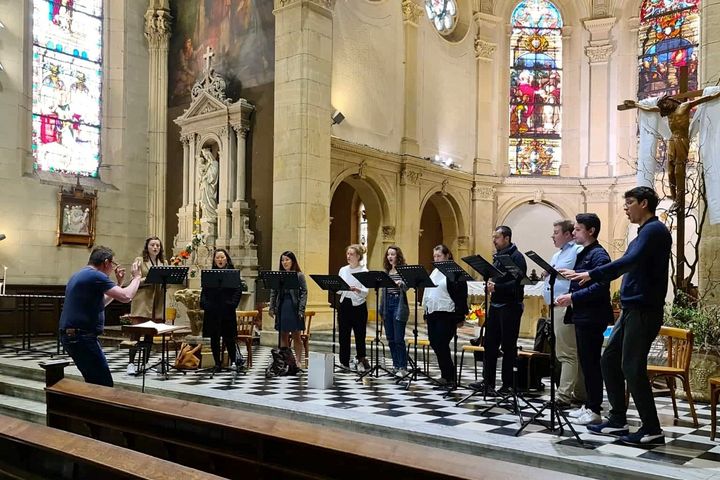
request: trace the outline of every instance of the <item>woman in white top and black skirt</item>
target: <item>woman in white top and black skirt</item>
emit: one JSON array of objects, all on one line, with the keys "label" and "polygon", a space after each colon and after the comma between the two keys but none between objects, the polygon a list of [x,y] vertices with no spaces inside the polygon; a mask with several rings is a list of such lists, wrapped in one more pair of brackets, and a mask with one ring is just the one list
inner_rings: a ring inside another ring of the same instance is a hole
[{"label": "woman in white top and black skirt", "polygon": [[[441,377],[438,381],[440,388],[450,389],[454,387],[456,379],[456,369],[451,355],[450,342],[455,335],[457,326],[462,325],[467,311],[467,281],[449,282],[444,274],[435,267],[430,276],[431,280],[438,287],[432,288],[425,288],[423,296],[423,303],[430,345],[435,353],[441,373]],[[434,262],[453,260],[452,254],[446,245],[442,244],[433,248],[433,258]]]},{"label": "woman in white top and black skirt", "polygon": [[360,264],[366,249],[357,243],[346,247],[346,259],[349,264],[339,269],[339,275],[350,287],[350,291],[341,291],[338,323],[339,321],[339,357],[341,365],[346,369],[350,369],[350,345],[351,331],[355,334],[356,356],[358,364],[358,370],[362,372],[371,368],[366,357],[366,347],[365,340],[368,314],[366,300],[369,291],[351,274],[361,272],[368,272],[367,268]]}]

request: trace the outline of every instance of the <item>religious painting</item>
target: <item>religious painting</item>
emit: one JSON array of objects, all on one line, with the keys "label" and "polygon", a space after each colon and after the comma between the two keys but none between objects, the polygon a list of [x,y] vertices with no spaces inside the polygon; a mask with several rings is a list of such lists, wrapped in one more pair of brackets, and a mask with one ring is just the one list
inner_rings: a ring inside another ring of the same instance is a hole
[{"label": "religious painting", "polygon": [[[677,94],[686,86],[688,91],[698,89],[699,5],[701,0],[645,0],[642,5],[640,15],[638,69],[639,74],[638,85],[638,99]],[[684,86],[683,79],[687,82]]]},{"label": "religious painting", "polygon": [[32,148],[35,170],[65,174],[97,177],[100,160],[100,150],[102,71],[102,0],[33,0],[32,112]]},{"label": "religious painting", "polygon": [[206,60],[204,56],[209,46],[216,55],[213,59],[213,67],[228,83],[228,98],[238,98],[240,87],[247,88],[270,83],[274,80],[274,27],[273,2],[264,0],[173,0],[170,7],[174,22],[169,55],[169,102],[172,107],[190,102],[190,92],[194,83],[201,76]]},{"label": "religious painting", "polygon": [[95,192],[91,193],[87,193],[80,187],[75,187],[69,191],[62,189],[58,195],[58,228],[57,245],[70,244],[85,245],[90,248],[94,243],[95,235],[96,205],[97,197]]},{"label": "religious painting", "polygon": [[524,0],[517,5],[511,17],[512,32],[511,40],[510,94],[509,105],[510,133],[508,159],[511,175],[559,175],[561,140],[562,19],[556,6],[547,0]]}]

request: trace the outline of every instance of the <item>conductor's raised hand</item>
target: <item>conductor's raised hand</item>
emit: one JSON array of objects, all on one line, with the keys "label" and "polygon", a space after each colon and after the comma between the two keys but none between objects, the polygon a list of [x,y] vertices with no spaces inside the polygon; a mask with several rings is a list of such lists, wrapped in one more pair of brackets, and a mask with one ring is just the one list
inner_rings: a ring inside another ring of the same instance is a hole
[{"label": "conductor's raised hand", "polygon": [[126,269],[118,265],[115,269],[114,271],[116,278],[117,284],[121,286],[122,286],[124,278],[125,278]]}]

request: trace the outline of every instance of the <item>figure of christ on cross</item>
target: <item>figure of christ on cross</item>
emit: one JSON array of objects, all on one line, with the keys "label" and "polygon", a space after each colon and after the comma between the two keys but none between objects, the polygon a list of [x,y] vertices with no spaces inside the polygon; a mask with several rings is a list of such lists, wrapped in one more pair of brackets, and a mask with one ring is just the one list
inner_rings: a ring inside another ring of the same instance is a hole
[{"label": "figure of christ on cross", "polygon": [[667,154],[669,173],[670,198],[677,202],[678,192],[678,186],[682,183],[681,192],[684,193],[685,169],[689,153],[690,137],[689,131],[690,123],[690,115],[693,108],[700,104],[705,103],[719,97],[720,93],[703,96],[683,103],[678,97],[687,97],[700,91],[676,96],[664,96],[657,102],[657,106],[649,106],[643,105],[633,100],[625,100],[622,105],[618,105],[618,110],[624,110],[635,108],[650,112],[657,112],[663,117],[667,117],[671,135],[667,143]]}]

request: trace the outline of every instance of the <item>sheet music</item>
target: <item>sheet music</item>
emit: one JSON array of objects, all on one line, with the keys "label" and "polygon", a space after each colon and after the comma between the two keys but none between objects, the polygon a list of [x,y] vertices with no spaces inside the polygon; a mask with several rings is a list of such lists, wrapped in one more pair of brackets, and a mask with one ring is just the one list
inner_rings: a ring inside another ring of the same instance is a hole
[{"label": "sheet music", "polygon": [[147,321],[139,324],[126,326],[126,327],[135,328],[153,329],[159,334],[171,332],[183,328],[182,326],[170,325],[160,323],[156,323],[152,321]]}]

